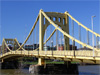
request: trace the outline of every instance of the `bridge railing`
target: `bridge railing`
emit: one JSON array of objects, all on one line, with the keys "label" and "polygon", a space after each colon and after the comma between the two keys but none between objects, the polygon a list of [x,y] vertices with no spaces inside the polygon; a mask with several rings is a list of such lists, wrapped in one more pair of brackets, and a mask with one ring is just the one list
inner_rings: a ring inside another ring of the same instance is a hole
[{"label": "bridge railing", "polygon": [[[47,52],[43,51],[39,51],[39,55],[46,55],[57,56],[55,55],[60,56],[78,56],[89,57],[93,57],[93,52],[89,50],[82,50],[84,51],[80,50],[76,51],[72,50],[73,51],[52,51],[54,52],[50,51],[45,51]],[[100,52],[95,51],[95,57],[100,57]],[[36,54],[38,54],[38,51],[33,51],[33,55]],[[74,52],[75,52],[75,53],[74,54]]]}]

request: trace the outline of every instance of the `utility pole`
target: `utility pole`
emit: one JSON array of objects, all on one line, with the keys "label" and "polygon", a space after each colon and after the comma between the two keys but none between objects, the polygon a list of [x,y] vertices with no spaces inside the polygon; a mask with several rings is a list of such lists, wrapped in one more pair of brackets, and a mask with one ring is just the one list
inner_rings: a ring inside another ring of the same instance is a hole
[{"label": "utility pole", "polygon": [[[93,58],[95,56],[94,53],[94,34],[92,32],[92,38],[93,50]],[[93,32],[93,18],[96,17],[95,15],[91,17],[92,29]]]}]

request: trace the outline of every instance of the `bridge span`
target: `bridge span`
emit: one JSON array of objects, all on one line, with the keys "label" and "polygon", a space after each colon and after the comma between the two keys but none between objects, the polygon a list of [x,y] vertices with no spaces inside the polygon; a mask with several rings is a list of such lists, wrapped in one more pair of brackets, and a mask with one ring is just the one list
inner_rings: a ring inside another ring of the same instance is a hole
[{"label": "bridge span", "polygon": [[[38,15],[34,24],[29,34],[26,38],[26,39],[23,44],[20,44],[15,37],[15,39],[5,39],[4,37],[2,44],[2,49],[0,57],[1,60],[2,58],[2,61],[6,59],[11,59],[9,58],[13,57],[12,59],[16,58],[17,56],[20,57],[27,56],[31,57],[35,57],[39,58],[38,63],[39,65],[43,65],[45,63],[44,60],[45,59],[56,59],[66,61],[71,61],[82,62],[87,63],[100,64],[100,48],[98,47],[99,37],[100,39],[100,34],[97,33],[88,28],[84,25],[78,21],[73,17],[66,11],[65,13],[51,12],[45,12],[42,10],[40,10],[39,15]],[[96,47],[94,47],[91,45],[91,41],[89,41],[89,36],[93,34],[95,37],[95,43]],[[88,48],[85,50],[75,50],[75,45],[80,48],[82,47]],[[82,41],[82,37],[83,37],[86,36],[85,39],[86,37],[87,42]],[[82,27],[85,31],[85,33],[83,32],[82,34]],[[70,48],[70,44],[72,44],[72,51]],[[29,47],[30,45],[30,50],[24,48]],[[70,29],[72,32],[72,34],[70,33]],[[79,28],[77,29],[73,30],[75,29],[73,28]],[[45,49],[43,48],[46,47],[47,49]],[[36,46],[33,45],[37,44],[36,45]],[[70,28],[68,27],[71,27],[71,29]],[[48,51],[48,47],[49,49]],[[75,23],[77,24],[74,24]]]},{"label": "bridge span", "polygon": [[95,57],[91,57],[93,56],[93,52],[89,50],[80,51],[82,50],[78,51],[73,51],[75,50],[71,51],[58,51],[60,52],[56,51],[23,51],[25,52],[21,51],[14,51],[3,54],[5,55],[0,56],[1,59],[10,59],[8,58],[19,56],[20,57],[27,56],[31,57],[35,57],[40,58],[38,57],[45,59],[56,59],[65,61],[69,61],[73,62],[71,61],[78,62],[85,63],[100,64],[100,52],[98,53],[95,52],[96,56]]}]

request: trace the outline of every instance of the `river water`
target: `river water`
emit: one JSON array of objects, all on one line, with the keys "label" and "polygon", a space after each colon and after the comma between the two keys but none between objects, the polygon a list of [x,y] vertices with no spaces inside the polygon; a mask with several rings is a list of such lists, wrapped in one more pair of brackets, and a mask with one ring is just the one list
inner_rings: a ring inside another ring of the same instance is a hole
[{"label": "river water", "polygon": [[78,66],[79,71],[79,75],[100,75],[100,65],[88,65],[84,66]]},{"label": "river water", "polygon": [[[78,66],[79,71],[79,75],[100,75],[100,65],[89,65],[85,66]],[[2,69],[4,70],[0,70],[0,75],[33,75],[28,72],[28,69]]]}]

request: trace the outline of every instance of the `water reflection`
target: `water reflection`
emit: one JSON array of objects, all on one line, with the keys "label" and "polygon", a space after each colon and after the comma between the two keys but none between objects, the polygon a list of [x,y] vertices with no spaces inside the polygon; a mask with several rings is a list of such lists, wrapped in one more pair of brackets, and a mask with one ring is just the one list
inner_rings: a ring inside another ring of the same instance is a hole
[{"label": "water reflection", "polygon": [[[78,66],[79,70],[79,75],[100,75],[100,65],[89,65],[85,66]],[[32,75],[34,74],[30,74],[28,70],[29,69],[1,69],[0,71],[0,75]]]},{"label": "water reflection", "polygon": [[79,74],[80,75],[100,75],[100,65],[88,65],[84,66],[78,66]]},{"label": "water reflection", "polygon": [[29,75],[28,69],[3,69],[1,70],[0,71],[0,75]]}]

